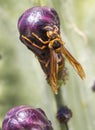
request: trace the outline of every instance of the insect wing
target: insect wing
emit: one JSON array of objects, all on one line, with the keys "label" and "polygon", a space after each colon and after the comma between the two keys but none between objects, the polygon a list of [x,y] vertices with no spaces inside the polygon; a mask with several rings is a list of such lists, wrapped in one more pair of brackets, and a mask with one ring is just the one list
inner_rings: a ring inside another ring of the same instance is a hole
[{"label": "insect wing", "polygon": [[64,46],[63,44],[61,48],[62,52],[69,61],[79,75],[83,80],[85,77],[85,73],[81,65],[80,64],[70,53]]},{"label": "insect wing", "polygon": [[50,84],[55,94],[57,94],[58,89],[57,91],[58,88],[57,83],[57,71],[58,67],[57,64],[57,60],[55,51],[51,48],[50,49]]}]

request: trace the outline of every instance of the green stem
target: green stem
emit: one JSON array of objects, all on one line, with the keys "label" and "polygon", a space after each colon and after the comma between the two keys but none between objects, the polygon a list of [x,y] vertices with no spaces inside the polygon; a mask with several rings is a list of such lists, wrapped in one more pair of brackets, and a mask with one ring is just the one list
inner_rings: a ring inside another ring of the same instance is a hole
[{"label": "green stem", "polygon": [[[54,95],[57,107],[57,112],[63,105],[64,107],[64,102],[62,96],[61,88],[60,87],[57,95]],[[64,122],[64,123],[61,124],[60,122],[60,130],[69,130],[68,125],[68,124]]]}]

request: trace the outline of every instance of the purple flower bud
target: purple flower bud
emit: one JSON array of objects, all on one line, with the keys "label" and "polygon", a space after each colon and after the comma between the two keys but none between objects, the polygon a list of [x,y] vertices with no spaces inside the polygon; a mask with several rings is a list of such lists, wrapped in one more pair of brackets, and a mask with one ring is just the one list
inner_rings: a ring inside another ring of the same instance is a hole
[{"label": "purple flower bud", "polygon": [[3,120],[2,130],[53,130],[51,123],[48,119],[43,110],[38,108],[35,109],[35,108],[28,106],[19,106],[12,108],[6,115],[4,121]]},{"label": "purple flower bud", "polygon": [[60,23],[59,18],[57,12],[52,8],[48,7],[44,6],[46,7],[36,6],[38,7],[34,7],[27,10],[22,14],[18,21],[18,28],[21,35],[23,34],[24,35],[28,37],[30,36],[31,37],[32,32],[36,33],[39,37],[43,39],[45,35],[44,33],[45,33],[44,29],[42,29],[46,26],[50,26],[50,27],[55,25],[59,27],[57,28],[60,28]]},{"label": "purple flower bud", "polygon": [[48,60],[49,54],[50,56],[49,51],[48,47],[47,47],[44,49],[40,49],[43,45],[43,43],[36,38],[35,37],[33,34],[33,33],[37,35],[36,36],[43,40],[43,41],[47,41],[48,40],[47,33],[48,30],[52,28],[50,27],[57,26],[58,28],[58,33],[60,33],[60,23],[59,18],[57,13],[53,8],[47,7],[36,6],[36,7],[31,8],[25,11],[20,17],[18,21],[18,28],[20,36],[20,40],[37,56],[40,57],[40,60],[46,59]]},{"label": "purple flower bud", "polygon": [[95,80],[94,82],[91,88],[92,88],[92,91],[95,92]]},{"label": "purple flower bud", "polygon": [[63,106],[58,110],[57,114],[57,118],[60,123],[67,123],[70,119],[72,116],[72,112],[67,106]]}]

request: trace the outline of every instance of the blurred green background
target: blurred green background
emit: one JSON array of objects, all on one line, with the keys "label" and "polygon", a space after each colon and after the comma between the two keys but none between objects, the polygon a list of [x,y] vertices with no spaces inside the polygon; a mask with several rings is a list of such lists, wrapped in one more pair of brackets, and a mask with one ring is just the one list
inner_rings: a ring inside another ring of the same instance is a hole
[{"label": "blurred green background", "polygon": [[28,50],[20,41],[17,26],[18,19],[21,14],[27,9],[34,6],[39,5],[44,5],[55,8],[59,15],[61,23],[61,34],[62,38],[66,43],[65,45],[71,53],[82,65],[86,74],[86,78],[83,82],[68,62],[65,63],[68,68],[69,72],[69,79],[66,85],[61,88],[64,104],[68,106],[73,112],[73,116],[69,123],[69,130],[95,130],[95,94],[91,88],[94,83],[95,79],[95,0],[19,0],[21,1],[13,0],[0,0],[0,125],[2,125],[2,122],[7,111],[11,108],[18,105],[29,105],[42,108],[44,110],[51,121],[55,130],[60,130],[59,125],[55,119],[56,109],[56,102],[53,93],[50,88],[47,84],[45,80],[45,76],[36,58],[33,53]]}]

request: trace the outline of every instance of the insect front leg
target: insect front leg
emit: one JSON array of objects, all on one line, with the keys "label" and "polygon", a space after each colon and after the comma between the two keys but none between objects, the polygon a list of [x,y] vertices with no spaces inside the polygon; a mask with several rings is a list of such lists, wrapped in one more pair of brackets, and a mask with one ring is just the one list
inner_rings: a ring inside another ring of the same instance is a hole
[{"label": "insect front leg", "polygon": [[43,45],[42,47],[41,45],[41,47],[32,42],[30,39],[23,35],[21,36],[22,38],[23,39],[28,42],[33,46],[34,46],[39,49],[42,50],[46,48],[47,47]]},{"label": "insect front leg", "polygon": [[49,39],[48,41],[43,41],[39,36],[34,33],[31,34],[42,43],[44,44],[48,44],[49,43]]}]

